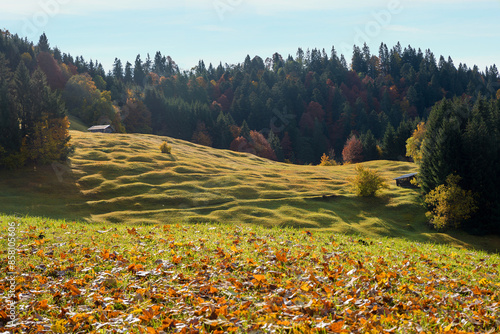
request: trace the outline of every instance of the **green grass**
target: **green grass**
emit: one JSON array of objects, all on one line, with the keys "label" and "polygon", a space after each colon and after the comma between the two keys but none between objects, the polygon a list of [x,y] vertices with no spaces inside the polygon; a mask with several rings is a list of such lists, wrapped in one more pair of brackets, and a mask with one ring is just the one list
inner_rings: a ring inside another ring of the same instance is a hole
[{"label": "green grass", "polygon": [[70,123],[70,130],[80,131],[83,132],[87,132],[87,129],[90,127],[86,125],[77,117],[72,115],[68,115],[68,116]]},{"label": "green grass", "polygon": [[[356,236],[309,229],[266,227],[250,224],[158,224],[153,220],[134,225],[75,222],[32,217],[19,217],[0,215],[1,285],[4,292],[10,283],[6,283],[8,226],[14,226],[12,232],[18,241],[14,276],[19,300],[16,306],[17,326],[5,329],[5,303],[0,308],[0,331],[35,332],[37,327],[52,333],[109,333],[115,331],[133,333],[177,332],[186,325],[201,333],[216,331],[242,333],[256,332],[299,333],[355,332],[366,333],[499,333],[500,297],[499,255],[435,244],[411,242],[398,238]],[[296,211],[293,204],[287,210]]]},{"label": "green grass", "polygon": [[[72,142],[76,149],[69,164],[48,166],[35,170],[31,168],[20,171],[0,171],[0,213],[27,215],[92,222],[139,224],[146,222],[165,223],[192,222],[221,222],[231,224],[245,223],[270,227],[300,227],[339,233],[357,234],[371,237],[386,236],[399,237],[421,242],[449,243],[461,247],[472,247],[494,251],[500,249],[499,237],[475,237],[459,232],[439,233],[427,227],[424,208],[419,203],[417,190],[396,187],[391,178],[416,171],[416,165],[407,162],[375,161],[364,164],[380,173],[391,186],[378,197],[369,199],[355,197],[347,188],[346,178],[354,174],[354,165],[328,167],[291,165],[269,161],[252,155],[210,148],[175,139],[150,135],[126,134],[100,134],[71,131]],[[165,139],[172,147],[172,155],[160,153],[159,147]],[[334,196],[325,200],[322,195]]]}]

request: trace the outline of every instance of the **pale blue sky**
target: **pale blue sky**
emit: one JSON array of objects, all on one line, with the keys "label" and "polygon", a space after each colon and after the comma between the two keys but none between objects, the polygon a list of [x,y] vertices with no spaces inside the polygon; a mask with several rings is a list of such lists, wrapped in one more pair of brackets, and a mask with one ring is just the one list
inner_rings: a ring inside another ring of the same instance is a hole
[{"label": "pale blue sky", "polygon": [[64,52],[83,56],[87,60],[99,60],[106,69],[110,69],[115,57],[132,63],[138,53],[144,60],[148,52],[153,59],[156,50],[172,57],[182,69],[191,69],[202,58],[206,64],[219,62],[232,64],[243,62],[246,55],[268,57],[277,51],[285,57],[289,54],[295,55],[298,47],[325,49],[329,55],[332,45],[350,61],[353,44],[367,43],[376,55],[381,41],[391,47],[399,40],[403,46],[432,50],[436,56],[451,56],[457,66],[461,62],[470,66],[477,64],[483,71],[486,65],[500,64],[500,0],[459,1],[435,0],[410,1],[406,0],[365,0],[345,2],[326,0],[181,0],[176,2],[156,0],[15,0],[1,5],[0,26],[36,42],[42,31],[46,33],[52,47],[57,46]]}]

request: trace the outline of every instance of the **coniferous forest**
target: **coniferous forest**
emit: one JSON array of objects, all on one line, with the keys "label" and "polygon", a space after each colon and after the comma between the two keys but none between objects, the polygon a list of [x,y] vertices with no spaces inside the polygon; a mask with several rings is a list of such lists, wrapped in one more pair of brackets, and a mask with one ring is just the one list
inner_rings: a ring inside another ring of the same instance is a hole
[{"label": "coniferous forest", "polygon": [[6,31],[0,31],[0,165],[9,168],[66,159],[71,152],[67,114],[76,117],[87,125],[112,124],[116,132],[147,133],[170,136],[217,148],[248,152],[274,160],[299,164],[318,164],[324,155],[338,162],[357,162],[380,159],[395,160],[416,158],[407,151],[407,140],[413,136],[418,124],[426,124],[424,138],[417,149],[421,172],[420,183],[425,194],[445,182],[450,174],[461,176],[460,186],[475,193],[478,209],[464,226],[479,233],[500,231],[498,195],[500,168],[500,78],[496,65],[484,69],[454,63],[451,57],[436,56],[432,52],[398,44],[392,47],[382,43],[378,50],[371,50],[366,46],[354,46],[352,55],[339,55],[334,48],[305,50],[299,48],[295,55],[274,54],[268,58],[247,56],[240,64],[205,64],[202,60],[190,70],[181,70],[170,57],[159,52],[154,55],[138,55],[132,63],[117,58],[109,72],[99,62],[68,54],[51,45],[44,33],[36,44]]}]

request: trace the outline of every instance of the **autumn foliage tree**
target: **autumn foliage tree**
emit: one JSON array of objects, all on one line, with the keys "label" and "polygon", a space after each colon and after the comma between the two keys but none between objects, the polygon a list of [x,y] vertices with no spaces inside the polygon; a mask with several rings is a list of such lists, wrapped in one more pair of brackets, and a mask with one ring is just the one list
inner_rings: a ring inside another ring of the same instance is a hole
[{"label": "autumn foliage tree", "polygon": [[422,122],[417,125],[417,129],[413,133],[412,137],[408,138],[406,146],[407,156],[412,158],[415,163],[419,163],[422,158],[422,150],[421,152],[422,143],[425,137],[425,124],[426,123]]},{"label": "autumn foliage tree", "polygon": [[0,165],[10,168],[16,168],[28,163],[34,166],[47,164],[54,161],[64,161],[73,150],[69,144],[69,121],[65,115],[66,109],[58,92],[52,90],[48,84],[45,73],[40,69],[35,70],[31,75],[22,61],[17,69],[12,81],[10,95],[5,94],[5,81],[0,80],[0,108],[4,109],[0,113],[1,117],[11,129],[6,133],[10,143],[3,148],[4,142],[0,141]]},{"label": "autumn foliage tree", "polygon": [[342,152],[342,158],[343,156],[344,163],[358,163],[363,161],[363,146],[361,142],[356,136],[352,135],[347,141]]},{"label": "autumn foliage tree", "polygon": [[193,135],[192,140],[194,142],[198,144],[210,147],[212,147],[212,140],[204,122],[198,122],[197,128]]},{"label": "autumn foliage tree", "polygon": [[151,125],[151,113],[142,101],[138,99],[132,98],[128,98],[126,104],[122,108],[122,113],[123,123],[127,132],[132,133],[147,133],[147,134],[152,132]]},{"label": "autumn foliage tree", "polygon": [[37,57],[37,61],[39,68],[41,68],[47,77],[47,81],[51,88],[56,89],[63,90],[69,78],[63,71],[57,62],[51,54],[47,52],[40,52]]},{"label": "autumn foliage tree", "polygon": [[276,155],[271,146],[264,136],[259,132],[252,130],[250,132],[250,136],[249,140],[248,140],[241,136],[233,140],[230,146],[231,150],[239,152],[245,152],[249,153],[268,159],[272,160],[276,160]]},{"label": "autumn foliage tree", "polygon": [[461,177],[457,175],[451,174],[446,178],[446,184],[440,185],[428,193],[425,197],[425,203],[431,207],[431,211],[427,213],[431,223],[438,229],[441,229],[449,227],[458,228],[462,223],[471,218],[471,215],[478,209],[473,192],[462,189],[459,184]]}]

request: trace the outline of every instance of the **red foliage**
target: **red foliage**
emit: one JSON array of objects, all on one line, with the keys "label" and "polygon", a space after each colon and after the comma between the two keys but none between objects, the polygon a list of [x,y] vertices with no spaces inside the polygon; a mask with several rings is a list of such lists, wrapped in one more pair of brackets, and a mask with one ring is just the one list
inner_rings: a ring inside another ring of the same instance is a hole
[{"label": "red foliage", "polygon": [[194,133],[192,139],[192,141],[198,144],[210,147],[212,146],[212,140],[204,122],[198,122],[196,131]]},{"label": "red foliage", "polygon": [[68,79],[64,75],[62,71],[57,62],[50,53],[46,52],[40,52],[37,57],[37,62],[39,67],[45,74],[47,78],[47,82],[52,89],[58,89],[62,90],[65,86]]},{"label": "red foliage", "polygon": [[276,155],[274,151],[267,140],[260,132],[255,131],[251,130],[253,131],[250,131],[250,136],[252,140],[251,144],[253,145],[255,149],[258,156],[272,160],[277,160]]},{"label": "red foliage", "polygon": [[312,101],[307,108],[307,110],[302,116],[300,121],[300,125],[301,129],[305,130],[306,129],[312,130],[314,127],[314,122],[316,118],[321,123],[324,119],[325,113],[322,106],[319,103]]},{"label": "red foliage", "polygon": [[241,136],[234,139],[230,146],[230,150],[249,153],[268,159],[273,160],[277,160],[275,153],[266,139],[261,133],[252,130],[250,133],[250,142]]},{"label": "red foliage", "polygon": [[234,93],[232,89],[233,88],[229,88],[224,91],[224,94],[227,98],[230,104],[232,103],[234,97]]},{"label": "red foliage", "polygon": [[230,150],[238,152],[245,152],[247,153],[256,154],[256,152],[254,148],[248,142],[244,137],[240,136],[239,136],[231,142],[230,146]]},{"label": "red foliage", "polygon": [[223,93],[217,100],[217,102],[221,105],[223,112],[227,112],[230,108],[231,104],[228,98]]},{"label": "red foliage", "polygon": [[283,139],[281,141],[281,145],[284,155],[285,158],[289,159],[292,157],[293,151],[292,143],[289,135],[288,132],[285,132]]},{"label": "red foliage", "polygon": [[342,152],[344,163],[357,163],[363,161],[363,155],[362,157],[363,149],[362,144],[360,140],[356,138],[356,136],[352,135],[347,141]]}]

